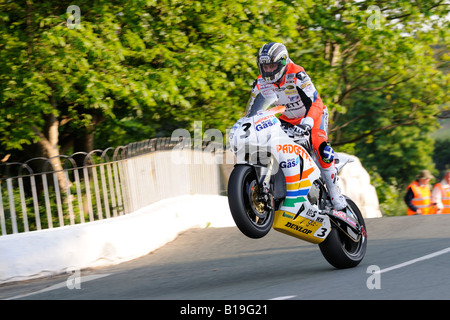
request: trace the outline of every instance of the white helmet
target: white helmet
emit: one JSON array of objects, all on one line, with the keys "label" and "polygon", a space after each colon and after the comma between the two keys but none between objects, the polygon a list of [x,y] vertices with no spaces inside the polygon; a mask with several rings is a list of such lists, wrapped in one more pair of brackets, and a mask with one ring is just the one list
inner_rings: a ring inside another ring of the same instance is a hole
[{"label": "white helmet", "polygon": [[261,75],[264,80],[269,83],[275,83],[284,76],[288,67],[289,63],[289,57],[288,52],[286,48],[283,44],[279,43],[272,42],[263,45],[258,54],[257,59],[257,64]]}]

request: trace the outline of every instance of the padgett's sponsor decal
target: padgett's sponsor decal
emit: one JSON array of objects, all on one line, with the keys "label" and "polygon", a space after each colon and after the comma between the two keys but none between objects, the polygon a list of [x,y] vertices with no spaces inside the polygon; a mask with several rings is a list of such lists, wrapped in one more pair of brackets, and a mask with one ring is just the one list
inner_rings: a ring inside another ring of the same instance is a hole
[{"label": "padgett's sponsor decal", "polygon": [[301,155],[302,158],[307,160],[308,161],[312,161],[311,157],[309,155],[301,146],[297,145],[288,144],[284,144],[282,145],[276,145],[276,148],[277,152],[288,153],[293,153],[297,155]]}]

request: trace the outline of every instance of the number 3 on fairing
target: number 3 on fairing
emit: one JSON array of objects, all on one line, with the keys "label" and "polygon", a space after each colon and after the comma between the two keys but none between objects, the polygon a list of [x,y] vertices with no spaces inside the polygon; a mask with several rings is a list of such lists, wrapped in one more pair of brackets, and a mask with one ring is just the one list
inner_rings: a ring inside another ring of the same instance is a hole
[{"label": "number 3 on fairing", "polygon": [[327,228],[322,228],[320,229],[321,233],[316,235],[317,237],[321,237],[321,238],[325,236],[327,231]]},{"label": "number 3 on fairing", "polygon": [[241,126],[245,128],[244,129],[245,134],[240,136],[240,140],[241,139],[247,138],[250,134],[251,133],[247,130],[251,127],[251,124],[249,123],[245,123]]}]

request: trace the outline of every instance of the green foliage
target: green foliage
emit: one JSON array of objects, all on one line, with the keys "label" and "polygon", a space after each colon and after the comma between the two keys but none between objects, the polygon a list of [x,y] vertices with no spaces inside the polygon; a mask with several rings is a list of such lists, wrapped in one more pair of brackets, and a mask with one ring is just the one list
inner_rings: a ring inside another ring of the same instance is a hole
[{"label": "green foliage", "polygon": [[436,169],[439,170],[439,174],[438,178],[442,178],[444,175],[445,170],[449,170],[450,168],[450,149],[449,147],[450,143],[450,139],[446,138],[447,139],[439,139],[435,141],[435,149],[436,151],[433,156],[433,160],[436,165]]},{"label": "green foliage", "polygon": [[371,183],[376,189],[377,195],[380,205],[380,209],[384,216],[390,216],[405,215],[407,208],[405,203],[403,199],[406,192],[406,189],[401,186],[399,186],[395,179],[391,177],[386,183],[377,172],[373,171],[369,171],[371,178]]}]

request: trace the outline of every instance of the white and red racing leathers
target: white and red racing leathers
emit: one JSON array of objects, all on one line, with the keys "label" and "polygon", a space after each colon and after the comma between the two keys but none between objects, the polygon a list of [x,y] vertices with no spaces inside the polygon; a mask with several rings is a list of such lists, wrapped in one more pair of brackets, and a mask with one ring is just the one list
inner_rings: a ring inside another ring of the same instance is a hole
[{"label": "white and red racing leathers", "polygon": [[332,164],[322,161],[322,155],[323,149],[327,142],[328,118],[328,111],[326,107],[323,103],[315,87],[310,78],[302,67],[297,65],[290,61],[289,66],[281,83],[277,84],[273,84],[267,83],[260,75],[255,81],[252,90],[252,97],[256,97],[258,93],[269,96],[274,93],[278,96],[279,104],[286,105],[286,110],[280,117],[280,119],[294,125],[300,124],[303,118],[312,127],[311,132],[312,145],[321,168],[327,168]]}]

